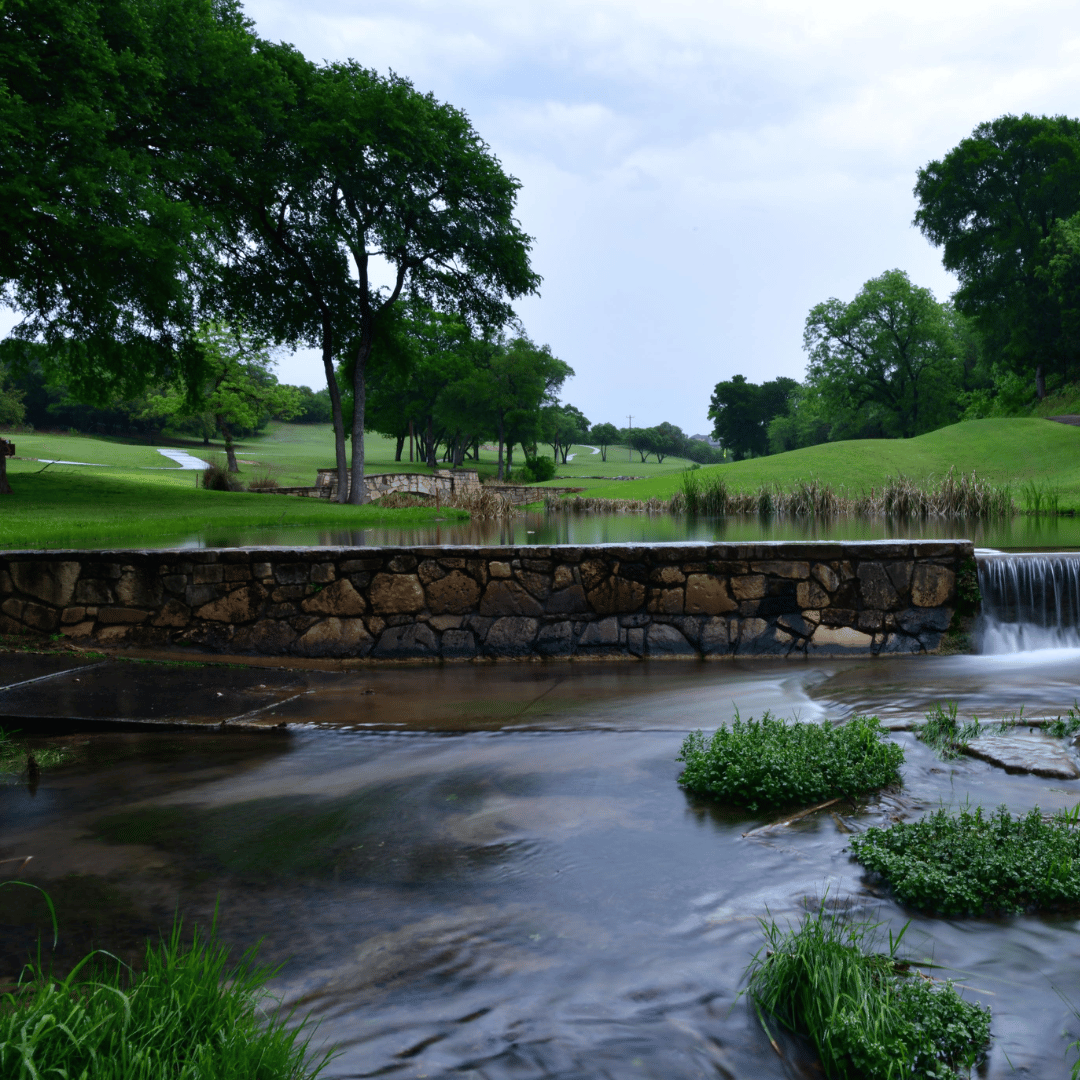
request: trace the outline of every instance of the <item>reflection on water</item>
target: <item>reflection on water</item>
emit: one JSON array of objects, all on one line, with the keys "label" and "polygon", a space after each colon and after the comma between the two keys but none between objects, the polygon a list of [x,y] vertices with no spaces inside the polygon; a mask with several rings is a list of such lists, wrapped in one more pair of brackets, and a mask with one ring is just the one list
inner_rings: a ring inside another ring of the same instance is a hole
[{"label": "reflection on water", "polygon": [[668,514],[574,514],[557,511],[522,512],[510,521],[480,520],[446,520],[409,528],[379,527],[356,529],[318,527],[223,529],[211,526],[194,533],[148,540],[146,547],[335,546],[579,544],[694,541],[723,542],[968,538],[979,547],[1007,550],[1062,550],[1080,548],[1080,517],[1055,518],[1019,516],[1001,522],[951,518],[912,521],[840,517],[825,519],[782,517],[734,516],[718,518],[672,516]]},{"label": "reflection on water", "polygon": [[[311,680],[309,692],[287,703],[293,735],[104,734],[79,737],[78,763],[45,776],[33,797],[25,787],[0,787],[0,859],[35,855],[23,875],[65,897],[69,934],[96,918],[96,941],[108,948],[130,928],[168,925],[177,906],[189,918],[207,922],[217,902],[224,936],[240,946],[264,939],[263,959],[284,965],[276,984],[289,1000],[321,1019],[320,1036],[343,1051],[326,1075],[477,1078],[710,1077],[769,1078],[820,1076],[805,1049],[788,1039],[779,1058],[739,993],[743,969],[759,942],[758,916],[796,917],[805,899],[828,895],[896,931],[911,917],[862,877],[845,850],[851,832],[961,802],[1049,809],[1077,802],[1078,783],[1007,775],[977,760],[938,761],[906,731],[897,734],[907,753],[904,789],[746,839],[742,834],[758,822],[688,797],[678,788],[676,755],[685,731],[764,710],[811,719],[875,710],[893,719],[947,697],[988,717],[1024,702],[1029,713],[1062,711],[1080,691],[1079,653],[1051,656],[918,658],[822,663],[665,663],[372,670]],[[1054,988],[1073,994],[1080,951],[1080,921],[1067,917],[948,921],[915,916],[906,938],[919,958],[932,957],[994,1011],[995,1043],[985,1076],[1066,1074],[1065,1049],[1078,1025]],[[0,901],[0,961],[10,966],[29,903],[3,888]]]}]

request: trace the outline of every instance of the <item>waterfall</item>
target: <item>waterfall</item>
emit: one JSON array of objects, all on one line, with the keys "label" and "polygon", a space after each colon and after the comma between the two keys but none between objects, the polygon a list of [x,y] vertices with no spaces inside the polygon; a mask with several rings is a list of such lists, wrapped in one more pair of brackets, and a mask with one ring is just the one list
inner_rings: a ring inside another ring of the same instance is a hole
[{"label": "waterfall", "polygon": [[979,559],[978,575],[982,598],[982,652],[992,654],[1013,653],[1044,649],[1080,648],[1080,553],[985,555]]}]

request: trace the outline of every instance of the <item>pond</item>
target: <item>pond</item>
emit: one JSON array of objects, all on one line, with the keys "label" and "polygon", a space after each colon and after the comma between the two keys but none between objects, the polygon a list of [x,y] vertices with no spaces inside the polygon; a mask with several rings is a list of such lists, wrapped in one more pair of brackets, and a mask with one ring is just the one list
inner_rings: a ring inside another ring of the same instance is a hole
[{"label": "pond", "polygon": [[447,521],[406,529],[387,526],[354,530],[319,527],[228,529],[209,526],[195,533],[146,539],[142,546],[155,548],[265,546],[536,545],[692,541],[725,542],[947,538],[969,538],[979,547],[1010,551],[1080,549],[1080,516],[1044,517],[1020,516],[994,521],[945,518],[909,521],[900,519],[843,517],[816,519],[784,517],[734,516],[715,518],[636,513],[610,514],[579,514],[540,510],[523,512],[508,521],[487,520]]},{"label": "pond", "polygon": [[[317,1038],[341,1049],[326,1075],[483,1078],[820,1077],[804,1047],[788,1038],[775,1051],[740,992],[744,968],[761,941],[758,918],[793,919],[823,896],[896,932],[911,919],[906,940],[917,959],[931,959],[993,1012],[994,1042],[984,1076],[1065,1076],[1067,1046],[1080,1027],[1058,990],[1079,1006],[1080,919],[1068,916],[952,920],[923,917],[900,908],[849,859],[848,839],[868,826],[917,817],[941,804],[1052,810],[1077,803],[1080,782],[1011,774],[972,758],[941,762],[907,731],[894,730],[907,755],[903,788],[745,837],[770,818],[735,814],[690,797],[677,786],[677,754],[685,732],[765,711],[812,720],[873,712],[898,730],[940,701],[956,700],[962,716],[1058,715],[1080,695],[1080,648],[1028,653],[819,662],[605,663],[375,668],[346,672],[120,666],[95,669],[102,694],[112,679],[130,715],[140,716],[140,692],[167,701],[157,718],[197,713],[211,726],[197,731],[82,732],[40,740],[74,748],[74,762],[44,774],[38,787],[0,783],[0,861],[58,897],[67,949],[93,941],[126,955],[180,911],[190,923],[208,924],[216,907],[224,939],[244,947],[261,940],[263,959],[282,966],[274,987],[321,1022]],[[17,967],[35,911],[27,889],[0,889],[0,982]],[[287,732],[234,733],[218,727],[214,702],[234,716],[258,700]],[[44,671],[0,657],[0,686]],[[94,678],[81,668],[40,687]]]}]

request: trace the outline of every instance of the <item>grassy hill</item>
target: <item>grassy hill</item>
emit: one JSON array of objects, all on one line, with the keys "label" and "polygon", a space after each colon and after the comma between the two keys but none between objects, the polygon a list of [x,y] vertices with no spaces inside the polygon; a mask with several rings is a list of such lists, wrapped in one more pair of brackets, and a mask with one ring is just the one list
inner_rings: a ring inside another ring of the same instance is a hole
[{"label": "grassy hill", "polygon": [[[764,484],[788,486],[796,481],[816,478],[835,486],[860,492],[880,483],[887,477],[902,474],[919,482],[942,476],[951,466],[999,484],[1048,483],[1060,490],[1063,508],[1080,509],[1080,429],[1039,418],[969,420],[909,440],[862,440],[831,443],[730,464],[703,467],[698,475],[703,478],[711,472],[721,472],[730,487],[746,491]],[[589,496],[644,499],[653,496],[668,497],[680,488],[680,472],[673,472],[640,481],[592,485]]]}]

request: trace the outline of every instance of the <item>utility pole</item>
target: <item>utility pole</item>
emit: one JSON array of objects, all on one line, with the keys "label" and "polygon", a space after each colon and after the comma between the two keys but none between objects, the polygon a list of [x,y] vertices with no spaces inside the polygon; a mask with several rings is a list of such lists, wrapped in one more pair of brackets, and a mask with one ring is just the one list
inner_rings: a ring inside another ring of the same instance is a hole
[{"label": "utility pole", "polygon": [[[628,462],[632,462],[632,447],[628,447]],[[629,429],[627,430],[632,431],[632,415],[628,415]]]}]

